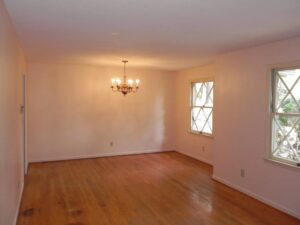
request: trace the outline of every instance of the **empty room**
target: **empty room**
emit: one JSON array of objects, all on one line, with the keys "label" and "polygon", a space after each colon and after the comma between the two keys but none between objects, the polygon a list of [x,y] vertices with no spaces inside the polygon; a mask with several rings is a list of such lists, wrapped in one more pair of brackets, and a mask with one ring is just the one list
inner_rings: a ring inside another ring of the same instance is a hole
[{"label": "empty room", "polygon": [[300,0],[109,0],[0,0],[0,225],[300,225]]}]

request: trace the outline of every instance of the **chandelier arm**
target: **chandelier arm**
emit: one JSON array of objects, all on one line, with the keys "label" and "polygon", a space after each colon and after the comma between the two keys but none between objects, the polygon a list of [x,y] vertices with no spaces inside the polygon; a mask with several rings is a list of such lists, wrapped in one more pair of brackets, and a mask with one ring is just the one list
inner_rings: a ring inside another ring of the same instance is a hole
[{"label": "chandelier arm", "polygon": [[112,91],[116,92],[120,90],[120,86],[116,85],[118,86],[111,86]]}]

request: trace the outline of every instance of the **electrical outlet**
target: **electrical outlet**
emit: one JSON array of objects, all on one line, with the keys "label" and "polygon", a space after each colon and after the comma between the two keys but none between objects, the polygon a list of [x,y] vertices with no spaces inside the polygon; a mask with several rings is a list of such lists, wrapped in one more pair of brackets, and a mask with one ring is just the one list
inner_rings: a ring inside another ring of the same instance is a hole
[{"label": "electrical outlet", "polygon": [[245,176],[245,171],[246,170],[242,169],[240,171],[240,176],[244,178]]},{"label": "electrical outlet", "polygon": [[113,148],[114,143],[112,140],[110,143],[111,148],[112,146]]}]

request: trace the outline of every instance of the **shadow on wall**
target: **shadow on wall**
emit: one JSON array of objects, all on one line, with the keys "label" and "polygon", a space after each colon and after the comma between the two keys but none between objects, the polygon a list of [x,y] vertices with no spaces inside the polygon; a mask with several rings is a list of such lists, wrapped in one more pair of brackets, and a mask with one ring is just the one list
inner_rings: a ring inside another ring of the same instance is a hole
[{"label": "shadow on wall", "polygon": [[[166,112],[166,108],[164,96],[153,96],[153,106],[148,109],[146,114],[140,111],[140,113],[127,115],[132,118],[127,118],[128,124],[131,121],[136,121],[138,122],[137,126],[133,129],[131,133],[128,133],[128,137],[132,137],[133,141],[138,138],[141,143],[149,143],[148,149],[153,148],[151,144],[155,143],[156,149],[152,150],[161,150],[159,149],[166,150],[170,147],[169,142],[166,138],[171,136],[171,129],[169,129],[168,118],[168,113]],[[145,114],[147,119],[144,118]],[[140,147],[143,148],[143,146]]]}]

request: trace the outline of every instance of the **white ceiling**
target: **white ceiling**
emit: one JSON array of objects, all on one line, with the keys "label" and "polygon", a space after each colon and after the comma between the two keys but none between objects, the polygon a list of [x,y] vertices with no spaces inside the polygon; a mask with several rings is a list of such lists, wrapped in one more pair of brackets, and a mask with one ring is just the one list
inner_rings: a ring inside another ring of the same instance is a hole
[{"label": "white ceiling", "polygon": [[123,58],[129,59],[129,66],[142,66],[172,70],[196,66],[205,62],[210,56],[228,51],[300,35],[300,0],[125,0],[4,0],[29,60],[36,61],[106,65],[120,65]]}]

